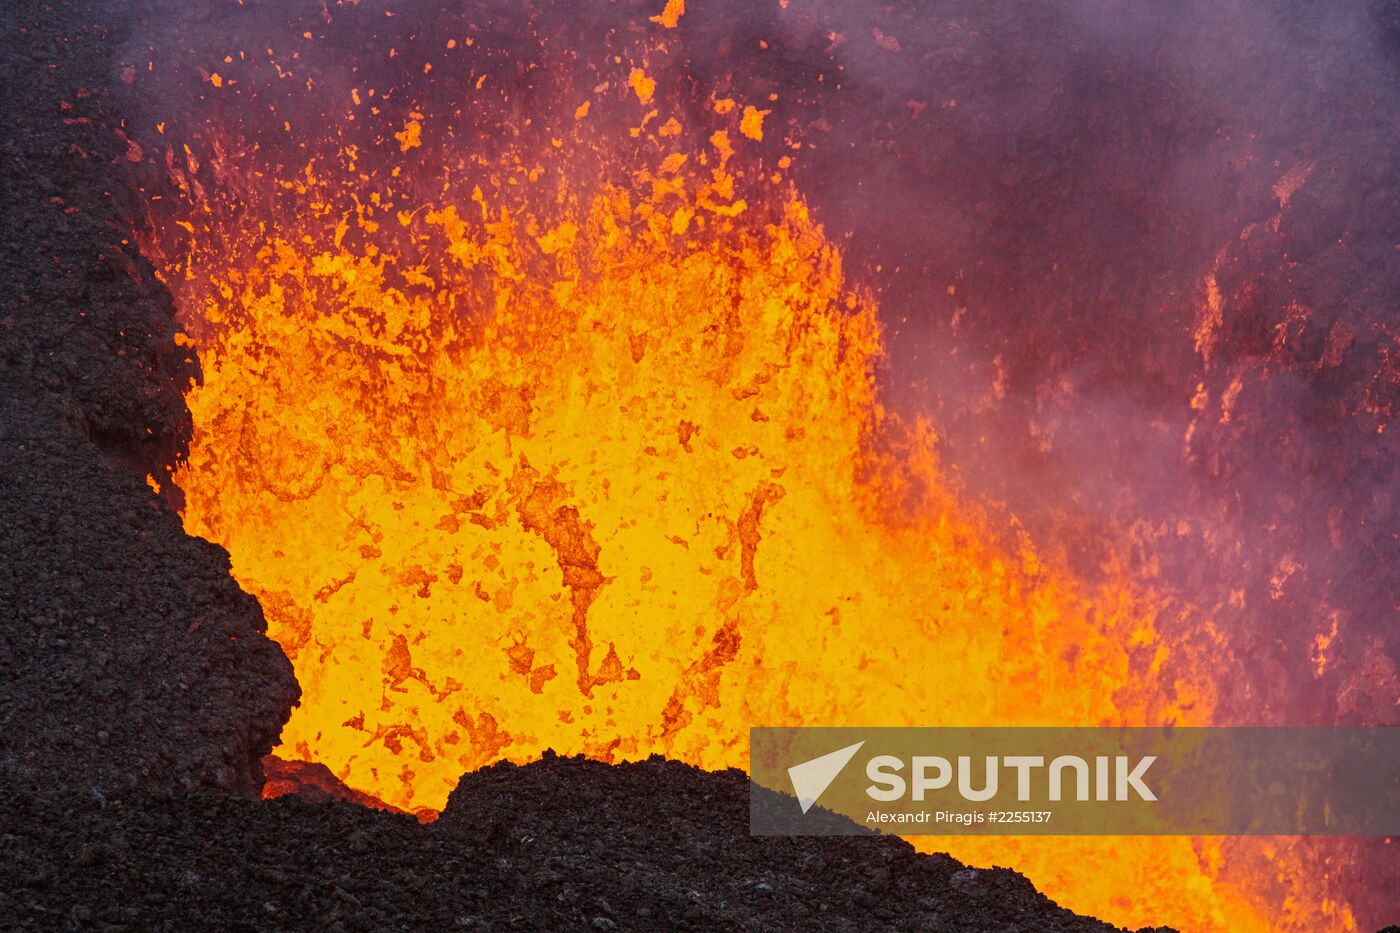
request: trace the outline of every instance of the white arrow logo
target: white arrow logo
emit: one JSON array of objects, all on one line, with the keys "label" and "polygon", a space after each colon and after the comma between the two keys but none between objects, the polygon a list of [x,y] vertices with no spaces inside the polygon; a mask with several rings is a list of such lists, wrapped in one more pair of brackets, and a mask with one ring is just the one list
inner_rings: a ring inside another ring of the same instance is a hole
[{"label": "white arrow logo", "polygon": [[819,798],[854,756],[864,743],[862,741],[833,752],[804,762],[789,768],[788,772],[795,794],[805,815]]}]

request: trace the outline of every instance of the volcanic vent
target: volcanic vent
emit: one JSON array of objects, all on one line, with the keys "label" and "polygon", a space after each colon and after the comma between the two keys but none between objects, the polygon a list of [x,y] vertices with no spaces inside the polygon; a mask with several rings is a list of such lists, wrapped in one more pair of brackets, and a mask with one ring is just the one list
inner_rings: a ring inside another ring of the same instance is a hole
[{"label": "volcanic vent", "polygon": [[[1002,354],[988,354],[989,383],[942,427],[959,375],[915,393],[906,368],[911,294],[946,315],[951,335],[967,314],[1037,297],[994,293],[971,271],[921,268],[848,219],[858,195],[843,160],[851,129],[852,35],[879,54],[939,62],[979,27],[977,11],[950,10],[944,38],[902,13],[872,26],[825,7],[755,11],[677,3],[516,9],[356,3],[253,4],[137,27],[124,53],[127,159],[146,214],[136,234],[177,303],[180,347],[197,351],[203,374],[186,396],[195,427],[187,462],[151,472],[150,485],[182,508],[186,530],[228,548],[237,581],[258,599],[303,691],[276,754],[324,765],[353,789],[425,817],[441,809],[463,772],[556,749],[610,762],[661,754],[706,768],[742,766],[750,723],[1201,724],[1281,711],[1252,699],[1270,680],[1222,627],[1248,600],[1214,601],[1215,579],[1179,555],[1193,531],[1132,501],[1025,503],[990,478],[955,474],[946,454],[982,468],[968,417],[1000,453],[1022,454],[996,404],[1039,398],[1031,446],[1050,451],[1073,399],[1074,373],[1029,388]],[[1352,916],[1317,866],[1355,853],[1169,840],[940,840],[932,844],[976,863],[1010,862],[1070,906],[1125,923],[1177,918],[1237,930]],[[1175,259],[1170,284],[1132,297],[1190,305],[1191,328],[1180,356],[1217,365],[1248,296],[1230,248],[1256,204],[1233,205]],[[1243,388],[1213,368],[1178,401],[1191,457],[1228,425]],[[959,109],[957,97],[928,88],[893,106],[903,121]],[[1266,210],[1283,210],[1313,170],[1276,166]],[[1361,681],[1376,695],[1347,709],[1371,717],[1395,682],[1382,657]],[[871,144],[898,153],[911,137],[885,112]],[[1007,487],[1038,464],[1028,455],[1005,465]],[[1277,560],[1280,594],[1300,564]],[[1336,628],[1314,644],[1324,669]],[[1191,413],[1220,408],[1218,421],[1197,426]]]}]

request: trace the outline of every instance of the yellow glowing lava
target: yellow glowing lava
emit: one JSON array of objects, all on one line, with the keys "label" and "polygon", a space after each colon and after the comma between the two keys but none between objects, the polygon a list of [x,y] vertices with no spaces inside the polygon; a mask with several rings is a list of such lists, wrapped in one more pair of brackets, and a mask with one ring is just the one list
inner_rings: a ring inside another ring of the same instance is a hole
[{"label": "yellow glowing lava", "polygon": [[[932,427],[902,422],[882,410],[874,372],[883,352],[874,299],[845,281],[840,257],[791,188],[736,169],[743,145],[764,135],[756,108],[710,107],[714,127],[646,115],[663,93],[642,68],[621,62],[613,86],[643,112],[638,132],[658,156],[621,183],[580,185],[569,158],[609,147],[605,129],[572,97],[550,154],[516,154],[499,170],[457,163],[442,183],[405,190],[400,163],[432,149],[432,114],[402,119],[378,152],[313,153],[304,165],[262,165],[263,154],[231,144],[215,148],[227,185],[276,186],[280,213],[221,211],[205,202],[171,219],[193,236],[156,238],[206,375],[188,399],[198,429],[189,461],[175,479],[187,494],[186,527],[229,548],[238,580],[259,598],[304,690],[279,752],[326,764],[349,784],[405,809],[440,808],[461,773],[500,759],[528,760],[547,748],[615,760],[660,752],[704,767],[743,766],[751,724],[1065,724],[1205,722],[1211,713],[1210,670],[1191,683],[1159,683],[1169,646],[1158,637],[1152,601],[1121,573],[1089,588],[1038,557],[1031,543],[997,544],[978,512],[958,502],[938,469]],[[976,863],[1014,866],[1067,906],[1125,923],[1173,922],[1191,930],[1265,929],[1243,895],[1218,882],[1220,846],[1207,840],[955,839],[921,843]]]}]

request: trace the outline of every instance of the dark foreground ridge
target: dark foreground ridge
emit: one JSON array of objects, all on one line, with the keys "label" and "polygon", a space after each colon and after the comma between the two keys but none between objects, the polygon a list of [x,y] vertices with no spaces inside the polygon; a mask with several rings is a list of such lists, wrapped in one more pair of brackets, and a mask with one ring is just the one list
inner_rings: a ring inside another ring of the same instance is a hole
[{"label": "dark foreground ridge", "polygon": [[0,789],[0,811],[8,815],[0,837],[0,927],[17,929],[134,926],[143,929],[597,929],[759,930],[1106,931],[1116,928],[1060,909],[1012,870],[973,870],[944,855],[921,856],[897,837],[757,838],[747,833],[748,782],[739,770],[711,773],[661,758],[615,766],[579,759],[549,757],[527,766],[498,765],[463,777],[438,823],[422,825],[410,816],[374,811],[338,801],[312,802],[294,796],[258,801],[207,792],[182,796],[76,794],[8,784]]},{"label": "dark foreground ridge", "polygon": [[173,304],[128,236],[139,202],[120,174],[129,156],[110,94],[116,48],[122,39],[120,17],[100,5],[20,3],[0,5],[0,115],[7,129],[0,145],[0,443],[0,764],[46,782],[110,788],[217,789],[255,795],[262,784],[258,759],[270,749],[299,693],[288,659],[266,635],[262,610],[230,577],[228,554],[216,545],[186,535],[174,507],[146,486],[183,455],[192,430],[181,392],[199,372],[194,357],[176,345]]}]

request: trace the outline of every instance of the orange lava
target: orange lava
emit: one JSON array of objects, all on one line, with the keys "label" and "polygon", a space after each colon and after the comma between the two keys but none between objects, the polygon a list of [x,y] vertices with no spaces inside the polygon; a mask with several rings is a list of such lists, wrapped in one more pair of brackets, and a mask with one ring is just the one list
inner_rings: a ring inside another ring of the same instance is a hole
[{"label": "orange lava", "polygon": [[[1090,725],[1210,722],[1212,659],[1188,658],[1189,681],[1163,673],[1176,648],[1159,634],[1155,598],[1122,572],[1087,585],[959,499],[938,467],[935,426],[899,420],[882,407],[877,375],[883,351],[875,298],[845,277],[841,256],[782,172],[749,150],[783,130],[763,123],[768,101],[716,99],[701,114],[680,108],[644,61],[617,60],[597,88],[560,98],[532,139],[473,154],[429,113],[404,105],[374,151],[324,141],[277,162],[231,130],[199,150],[171,151],[166,165],[184,197],[157,220],[152,242],[206,373],[188,397],[197,430],[189,461],[174,478],[187,495],[186,528],[229,549],[238,581],[258,597],[304,691],[277,753],[324,764],[350,786],[407,810],[440,809],[461,773],[503,758],[524,762],[549,748],[613,761],[661,753],[708,768],[746,765],[747,728],[756,724]],[[918,843],[975,863],[1012,865],[1062,904],[1124,924],[1173,923],[1190,930],[1278,929],[1276,910],[1222,873],[1223,845],[1211,839],[934,838]],[[239,208],[195,182],[203,159]],[[673,27],[685,5],[669,2],[652,30]],[[354,89],[358,114],[385,98]],[[229,67],[216,94],[239,92]]]}]

